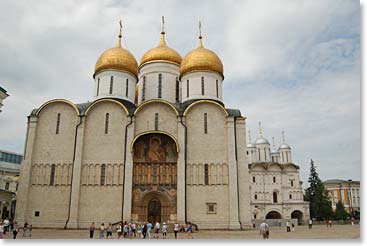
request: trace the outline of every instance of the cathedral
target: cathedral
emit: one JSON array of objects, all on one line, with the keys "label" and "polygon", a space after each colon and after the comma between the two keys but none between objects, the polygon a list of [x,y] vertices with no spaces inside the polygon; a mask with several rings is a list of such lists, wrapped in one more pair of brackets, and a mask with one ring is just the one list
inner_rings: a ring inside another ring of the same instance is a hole
[{"label": "cathedral", "polygon": [[200,31],[198,46],[182,58],[178,52],[168,46],[163,25],[159,44],[145,53],[138,63],[134,56],[121,45],[121,23],[117,45],[103,52],[97,60],[93,76],[94,84],[94,99],[90,102],[76,104],[64,99],[50,100],[31,112],[28,117],[24,156],[17,200],[16,219],[19,223],[27,221],[35,227],[74,228],[87,228],[91,222],[104,223],[123,221],[143,222],[156,221],[171,223],[176,221],[180,223],[191,222],[200,229],[245,229],[264,219],[286,219],[297,218],[299,222],[308,218],[308,203],[303,201],[302,185],[299,179],[299,167],[292,163],[291,149],[284,139],[279,148],[271,148],[268,140],[264,138],[260,124],[258,137],[253,143],[246,131],[246,117],[242,116],[240,110],[225,107],[222,88],[224,77],[223,65],[216,53],[206,48]]}]

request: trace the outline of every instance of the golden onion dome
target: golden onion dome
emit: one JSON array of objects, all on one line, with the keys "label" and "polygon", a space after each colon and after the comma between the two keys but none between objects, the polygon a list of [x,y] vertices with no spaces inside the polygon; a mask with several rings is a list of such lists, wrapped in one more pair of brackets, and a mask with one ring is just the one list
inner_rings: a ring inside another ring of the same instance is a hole
[{"label": "golden onion dome", "polygon": [[176,64],[179,66],[181,63],[182,59],[178,52],[171,48],[169,48],[166,44],[165,37],[165,33],[163,30],[161,33],[161,39],[159,45],[156,47],[147,51],[142,57],[140,61],[140,65],[139,68],[140,68],[144,65],[153,62],[166,62]]},{"label": "golden onion dome", "polygon": [[104,70],[111,69],[119,70],[121,71],[130,73],[137,77],[138,75],[138,64],[136,60],[132,54],[121,46],[121,29],[120,32],[117,47],[111,48],[103,52],[97,61],[95,67],[95,72],[93,77],[99,72]]},{"label": "golden onion dome", "polygon": [[203,47],[202,41],[202,37],[200,34],[199,38],[200,44],[199,42],[199,47],[193,50],[186,55],[181,62],[180,71],[182,77],[185,74],[190,72],[201,71],[211,71],[216,72],[223,76],[223,65],[220,59],[215,52],[212,51]]}]

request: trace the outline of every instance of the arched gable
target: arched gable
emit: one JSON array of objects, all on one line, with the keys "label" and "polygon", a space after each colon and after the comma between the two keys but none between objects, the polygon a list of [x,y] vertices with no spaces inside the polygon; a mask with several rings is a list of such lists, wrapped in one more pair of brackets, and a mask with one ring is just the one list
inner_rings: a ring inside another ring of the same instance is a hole
[{"label": "arched gable", "polygon": [[187,113],[188,113],[191,108],[196,107],[194,106],[202,103],[210,103],[215,105],[219,107],[224,113],[227,118],[229,115],[227,111],[222,105],[217,102],[210,100],[200,100],[198,101],[197,101],[189,105],[185,110],[183,114],[185,117]]},{"label": "arched gable", "polygon": [[161,99],[153,99],[151,100],[146,101],[139,105],[137,109],[135,110],[134,115],[135,115],[143,108],[147,105],[154,103],[162,103],[168,105],[175,113],[177,117],[179,114],[177,110],[172,104],[165,100]]},{"label": "arched gable", "polygon": [[120,102],[112,99],[106,98],[102,98],[104,99],[97,100],[95,101],[90,105],[88,107],[85,111],[85,116],[87,116],[89,112],[95,105],[105,102],[111,102],[117,104],[119,106],[125,111],[126,115],[129,115],[128,109]]},{"label": "arched gable", "polygon": [[52,99],[54,100],[50,100],[41,105],[37,110],[35,115],[38,117],[41,111],[48,106],[55,103],[63,103],[68,105],[72,107],[75,111],[77,115],[80,115],[80,113],[77,107],[71,102],[67,100],[63,99]]}]

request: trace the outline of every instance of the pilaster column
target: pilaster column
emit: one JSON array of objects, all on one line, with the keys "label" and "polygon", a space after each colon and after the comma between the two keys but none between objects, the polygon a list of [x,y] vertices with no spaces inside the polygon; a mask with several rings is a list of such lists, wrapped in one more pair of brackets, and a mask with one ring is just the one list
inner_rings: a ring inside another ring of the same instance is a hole
[{"label": "pilaster column", "polygon": [[[185,147],[186,149],[185,142],[185,128],[181,123],[180,117],[178,117],[178,142],[180,150],[178,154],[177,169],[177,221],[183,223],[181,222],[185,222],[185,196],[186,184],[185,175],[187,171],[185,165]],[[183,117],[183,122],[185,122],[185,117]]]},{"label": "pilaster column", "polygon": [[124,183],[125,187],[124,188],[123,209],[123,221],[131,221],[131,217],[132,195],[132,187],[133,165],[133,161],[132,154],[130,151],[130,146],[133,140],[135,132],[135,119],[133,116],[133,122],[127,129],[127,139],[125,149],[126,147],[126,160],[124,168],[125,170]]},{"label": "pilaster column", "polygon": [[29,196],[29,191],[31,183],[30,184],[31,178],[31,170],[33,149],[36,133],[38,118],[29,116],[27,124],[27,129],[25,146],[24,159],[21,165],[21,170],[18,190],[17,194],[17,198],[16,211],[15,218],[18,224],[22,224],[26,221],[30,221],[31,214],[27,213]]},{"label": "pilaster column", "polygon": [[229,177],[229,197],[228,195],[229,201],[229,229],[239,229],[240,227],[238,215],[238,197],[237,174],[237,168],[236,163],[237,165],[235,154],[235,142],[234,121],[234,117],[227,117],[227,123],[226,121],[227,129],[227,151],[228,155]]},{"label": "pilaster column", "polygon": [[67,227],[70,228],[79,228],[78,220],[79,218],[78,214],[79,210],[80,192],[81,181],[82,159],[84,136],[85,119],[82,118],[82,123],[78,126],[76,134],[77,134],[76,140],[75,153],[75,157],[73,165],[73,175],[71,187],[70,213],[69,221]]}]

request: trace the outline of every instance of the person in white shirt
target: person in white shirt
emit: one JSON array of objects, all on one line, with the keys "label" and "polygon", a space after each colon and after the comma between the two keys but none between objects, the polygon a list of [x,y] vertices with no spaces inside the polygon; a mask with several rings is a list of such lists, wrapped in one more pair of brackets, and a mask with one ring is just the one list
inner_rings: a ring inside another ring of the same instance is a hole
[{"label": "person in white shirt", "polygon": [[270,232],[268,224],[264,221],[260,224],[260,235],[261,235],[263,239],[268,239],[269,237]]},{"label": "person in white shirt", "polygon": [[311,229],[312,229],[312,226],[313,222],[311,218],[309,219],[308,228]]},{"label": "person in white shirt", "polygon": [[175,239],[177,239],[177,235],[179,231],[179,224],[176,222],[174,225],[174,231]]},{"label": "person in white shirt", "polygon": [[157,238],[158,240],[159,236],[160,224],[158,220],[155,225],[155,234],[154,238]]},{"label": "person in white shirt", "polygon": [[167,237],[168,227],[165,222],[163,222],[162,231],[163,235],[163,239],[166,239]]}]

